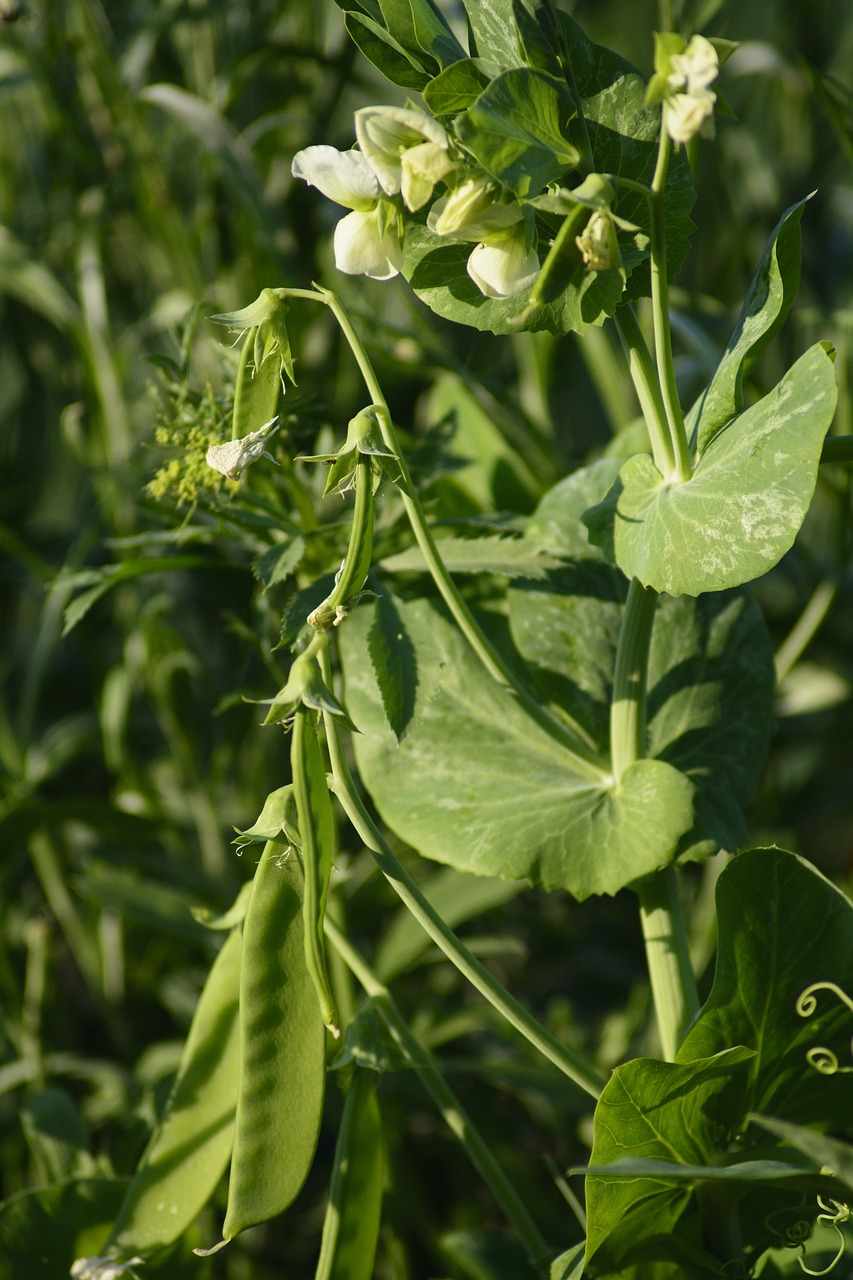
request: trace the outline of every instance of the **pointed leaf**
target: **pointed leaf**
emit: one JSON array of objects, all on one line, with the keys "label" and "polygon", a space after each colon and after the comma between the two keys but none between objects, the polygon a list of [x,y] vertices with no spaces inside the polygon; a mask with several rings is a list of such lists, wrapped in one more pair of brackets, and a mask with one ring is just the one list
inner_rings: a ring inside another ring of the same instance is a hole
[{"label": "pointed leaf", "polygon": [[833,417],[837,395],[833,364],[819,343],[798,360],[774,391],[718,432],[700,458],[692,478],[684,483],[667,482],[646,454],[629,459],[605,499],[584,515],[591,539],[626,574],[659,591],[692,596],[745,584],[769,571],[792,546],[813,496],[822,444]]},{"label": "pointed leaf", "polygon": [[687,417],[685,425],[689,436],[697,433],[697,453],[701,454],[714,435],[743,410],[743,379],[747,363],[753,364],[781,327],[793,304],[799,286],[800,266],[800,223],[806,200],[802,200],[785,211],[771,235],[748,291],[739,317],[718,365],[709,383]]}]

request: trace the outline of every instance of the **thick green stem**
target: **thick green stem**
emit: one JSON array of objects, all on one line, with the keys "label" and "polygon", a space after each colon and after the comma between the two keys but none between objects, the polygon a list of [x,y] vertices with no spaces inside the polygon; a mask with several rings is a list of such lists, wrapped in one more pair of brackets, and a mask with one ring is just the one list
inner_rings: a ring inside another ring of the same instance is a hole
[{"label": "thick green stem", "polygon": [[658,157],[649,200],[651,231],[651,281],[656,363],[674,456],[673,470],[668,474],[664,473],[666,480],[687,481],[692,475],[688,444],[678,393],[674,369],[668,298],[666,241],[664,195],[671,148],[669,136],[662,125],[660,135]]},{"label": "thick green stem", "polygon": [[[670,867],[644,879],[638,886],[641,918],[650,980],[663,1056],[672,1062],[688,1023],[698,1007],[698,995],[690,960],[687,933],[674,869]],[[630,586],[617,649],[611,717],[611,747],[614,776],[617,781],[628,766],[646,754],[646,701],[648,657],[658,594],[633,579]]]},{"label": "thick green stem", "polygon": [[631,581],[620,634],[615,665],[611,711],[611,755],[614,778],[617,784],[626,767],[646,755],[646,693],[648,658],[658,594],[652,588],[646,588],[635,578]]},{"label": "thick green stem", "polygon": [[688,940],[675,870],[670,866],[641,881],[638,887],[641,919],[651,986],[663,1056],[668,1062],[673,1060],[689,1023],[699,1006],[698,994],[690,960]]},{"label": "thick green stem", "polygon": [[577,723],[569,727],[549,713],[517,679],[502,657],[492,646],[472,614],[442,560],[419,501],[395,431],[389,409],[367,353],[339,300],[332,291],[318,288],[317,293],[286,289],[279,291],[287,297],[309,297],[330,307],[353,353],[375,409],[384,443],[397,459],[401,473],[400,493],[411,527],[428,569],[448,609],[473,650],[492,678],[509,690],[531,718],[573,756],[572,769],[593,782],[600,783],[607,775],[591,737]]},{"label": "thick green stem", "polygon": [[675,458],[659,383],[652,358],[633,309],[629,304],[618,310],[613,317],[623,348],[650,437],[655,464],[663,475],[670,475],[675,467]]},{"label": "thick green stem", "polygon": [[[393,853],[368,812],[356,788],[341,743],[339,726],[332,715],[323,713],[333,777],[332,787],[353,826],[393,888],[426,932],[462,974],[498,1011],[501,1015],[545,1057],[592,1097],[597,1098],[605,1082],[604,1078],[588,1064],[564,1046],[523,1008],[470,952],[447,925],[414,883]],[[327,652],[320,655],[324,681],[330,683],[331,673]]]},{"label": "thick green stem", "polygon": [[775,656],[775,666],[777,683],[781,684],[799,660],[823,623],[838,593],[840,582],[836,579],[823,581],[819,583],[793,627],[778,649]]},{"label": "thick green stem", "polygon": [[417,1039],[402,1016],[393,998],[348,940],[327,917],[326,931],[331,942],[368,994],[374,998],[377,1008],[391,1035],[415,1072],[448,1126],[463,1146],[470,1160],[485,1182],[524,1246],[532,1266],[544,1276],[548,1275],[548,1265],[555,1252],[547,1246],[530,1214],[477,1129],[473,1124],[427,1050]]}]

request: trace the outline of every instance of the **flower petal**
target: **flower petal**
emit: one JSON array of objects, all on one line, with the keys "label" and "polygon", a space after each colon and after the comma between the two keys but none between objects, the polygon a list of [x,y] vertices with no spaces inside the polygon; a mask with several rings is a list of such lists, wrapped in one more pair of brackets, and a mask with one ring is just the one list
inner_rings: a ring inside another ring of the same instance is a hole
[{"label": "flower petal", "polygon": [[432,117],[417,109],[386,106],[374,106],[360,109],[355,114],[355,130],[359,147],[386,194],[393,195],[400,192],[402,183],[401,160],[408,149],[426,142],[432,143],[446,154],[448,147],[448,137],[443,127]]},{"label": "flower petal", "polygon": [[347,274],[363,274],[378,280],[385,280],[397,275],[402,267],[403,255],[400,237],[394,227],[381,228],[378,209],[370,212],[353,212],[345,216],[337,225],[334,236],[335,263],[338,269]]},{"label": "flower petal", "polygon": [[491,298],[500,298],[512,296],[532,287],[538,275],[540,266],[536,249],[527,247],[524,228],[520,228],[520,234],[513,230],[499,234],[488,243],[479,244],[472,252],[467,263],[468,274],[483,294]]},{"label": "flower petal", "polygon": [[483,178],[475,177],[464,182],[447,196],[441,198],[432,206],[427,219],[427,227],[437,235],[447,235],[466,240],[479,241],[520,221],[522,217],[521,207],[517,204],[498,204],[494,202],[495,190],[494,184]]},{"label": "flower petal", "polygon": [[379,183],[363,155],[355,151],[341,152],[331,146],[317,145],[299,151],[294,157],[292,164],[292,175],[314,186],[330,199],[350,209],[366,212],[372,208],[381,194]]}]

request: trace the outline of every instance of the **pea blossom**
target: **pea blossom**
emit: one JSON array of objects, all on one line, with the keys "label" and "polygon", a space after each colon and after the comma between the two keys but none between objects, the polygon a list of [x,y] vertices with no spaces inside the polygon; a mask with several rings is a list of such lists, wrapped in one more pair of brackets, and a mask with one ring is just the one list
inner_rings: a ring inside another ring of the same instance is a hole
[{"label": "pea blossom", "polygon": [[716,49],[706,38],[697,35],[693,37],[682,53],[674,53],[670,56],[667,83],[669,89],[664,106],[664,120],[666,129],[673,141],[682,143],[690,140],[712,115],[717,96],[707,87],[718,77],[719,61]]},{"label": "pea blossom", "polygon": [[467,262],[467,273],[484,295],[493,298],[511,297],[531,287],[540,271],[533,225],[526,220],[521,205],[497,203],[495,185],[479,175],[466,180],[452,192],[434,203],[427,218],[427,227],[436,234],[476,242]]},{"label": "pea blossom", "polygon": [[361,109],[355,112],[355,130],[360,150],[387,195],[401,194],[405,205],[411,212],[420,209],[430,198],[436,184],[447,176],[455,167],[449,153],[449,140],[445,130],[434,118],[415,108],[376,106]]},{"label": "pea blossom", "polygon": [[401,215],[399,211],[385,195],[377,177],[363,155],[356,151],[340,152],[331,146],[316,145],[297,152],[292,163],[293,176],[314,186],[330,199],[351,210],[337,225],[334,236],[334,252],[337,269],[347,274],[363,274],[379,280],[386,280],[398,275],[403,263]]}]

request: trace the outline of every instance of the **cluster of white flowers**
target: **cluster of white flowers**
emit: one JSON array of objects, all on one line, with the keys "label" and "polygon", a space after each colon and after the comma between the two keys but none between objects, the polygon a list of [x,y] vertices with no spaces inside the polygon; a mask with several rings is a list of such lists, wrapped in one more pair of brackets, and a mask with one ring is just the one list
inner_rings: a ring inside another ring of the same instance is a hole
[{"label": "cluster of white flowers", "polygon": [[664,109],[664,124],[671,139],[679,143],[687,142],[698,133],[707,120],[711,118],[717,96],[708,88],[719,74],[719,61],[716,48],[703,36],[694,36],[681,54],[673,54],[670,59],[667,81],[672,92],[666,98]]},{"label": "cluster of white flowers", "polygon": [[460,169],[452,155],[449,135],[435,119],[416,108],[368,107],[355,113],[355,128],[359,151],[342,152],[325,145],[307,147],[293,158],[292,173],[350,211],[337,225],[334,237],[335,262],[339,271],[385,280],[397,275],[403,266],[403,213],[395,199],[399,195],[405,208],[414,213],[429,202],[439,181],[447,182],[448,192],[433,204],[426,221],[433,234],[474,242],[467,266],[468,274],[483,294],[493,298],[508,297],[530,288],[539,272],[535,227],[517,202],[505,203],[496,185],[483,175]]}]

